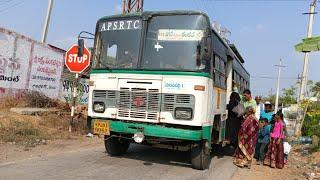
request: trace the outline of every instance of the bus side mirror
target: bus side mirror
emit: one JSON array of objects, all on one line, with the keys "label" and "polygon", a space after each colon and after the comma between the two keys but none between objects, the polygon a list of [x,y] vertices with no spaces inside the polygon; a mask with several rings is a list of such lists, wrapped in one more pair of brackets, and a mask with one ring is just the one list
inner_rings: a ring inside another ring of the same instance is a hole
[{"label": "bus side mirror", "polygon": [[83,56],[84,46],[84,40],[83,39],[79,39],[78,42],[78,57],[82,57]]}]

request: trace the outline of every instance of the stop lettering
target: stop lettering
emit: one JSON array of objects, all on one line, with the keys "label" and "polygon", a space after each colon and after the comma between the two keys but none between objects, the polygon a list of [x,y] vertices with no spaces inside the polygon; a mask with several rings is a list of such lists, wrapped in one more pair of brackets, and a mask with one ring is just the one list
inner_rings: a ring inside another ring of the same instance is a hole
[{"label": "stop lettering", "polygon": [[70,49],[66,52],[65,59],[65,64],[69,70],[71,72],[76,73],[80,73],[84,71],[90,64],[90,56],[91,58],[90,51],[86,48],[84,48],[82,57],[78,57],[78,46],[75,44],[70,47]]}]

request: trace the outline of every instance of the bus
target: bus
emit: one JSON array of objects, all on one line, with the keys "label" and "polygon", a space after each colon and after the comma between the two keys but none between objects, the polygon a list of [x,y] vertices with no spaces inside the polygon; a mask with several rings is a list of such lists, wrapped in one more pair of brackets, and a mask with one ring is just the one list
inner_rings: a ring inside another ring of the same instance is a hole
[{"label": "bus", "polygon": [[233,88],[236,85],[240,90],[248,88],[250,76],[243,66],[244,61],[240,54],[235,46],[226,42],[213,28],[207,15],[197,11],[167,11],[163,12],[147,12],[116,15],[103,17],[97,21],[93,51],[89,85],[88,118],[92,121],[93,133],[104,135],[104,140],[106,151],[110,156],[120,156],[125,154],[132,142],[160,148],[167,148],[182,151],[189,151],[192,167],[200,170],[207,169],[211,162],[210,153],[214,144],[223,144],[225,139],[227,113],[226,106]]}]

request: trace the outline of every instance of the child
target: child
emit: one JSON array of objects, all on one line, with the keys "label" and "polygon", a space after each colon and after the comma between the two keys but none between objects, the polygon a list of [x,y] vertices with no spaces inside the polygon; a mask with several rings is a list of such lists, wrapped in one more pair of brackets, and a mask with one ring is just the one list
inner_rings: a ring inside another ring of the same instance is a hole
[{"label": "child", "polygon": [[263,163],[265,152],[267,146],[269,142],[270,137],[270,133],[271,125],[268,124],[268,120],[267,118],[263,118],[259,121],[261,121],[260,128],[258,134],[258,143],[257,147],[260,147],[257,150],[258,155],[257,160],[257,165],[261,165],[259,164]]},{"label": "child", "polygon": [[283,140],[285,137],[284,133],[284,129],[283,114],[280,112],[279,112],[275,115],[274,120],[274,125],[271,131],[270,136],[271,138],[270,143],[268,149],[268,151],[264,160],[264,164],[267,165],[271,166],[272,168],[276,167],[280,169],[282,169],[284,165],[284,153]]},{"label": "child", "polygon": [[289,154],[291,149],[291,145],[286,141],[284,143],[284,164],[286,165],[288,161],[288,154]]}]

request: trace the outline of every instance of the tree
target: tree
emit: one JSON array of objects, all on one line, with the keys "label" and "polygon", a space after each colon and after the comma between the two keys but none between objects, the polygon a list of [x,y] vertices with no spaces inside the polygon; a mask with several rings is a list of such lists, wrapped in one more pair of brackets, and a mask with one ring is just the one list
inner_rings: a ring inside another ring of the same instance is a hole
[{"label": "tree", "polygon": [[315,83],[314,82],[313,88],[312,86],[311,91],[315,97],[320,98],[320,81],[319,81]]},{"label": "tree", "polygon": [[282,89],[283,93],[281,97],[280,98],[280,102],[287,106],[288,105],[295,104],[297,103],[296,96],[296,87],[292,86],[291,87],[286,89]]},{"label": "tree", "polygon": [[314,84],[312,80],[308,80],[307,85],[307,86],[306,92],[307,91],[306,93],[307,97],[311,97],[312,95],[311,96],[312,89]]},{"label": "tree", "polygon": [[266,96],[264,99],[265,101],[269,101],[270,103],[274,105],[275,103],[276,95],[274,94],[269,94],[267,98]]}]

